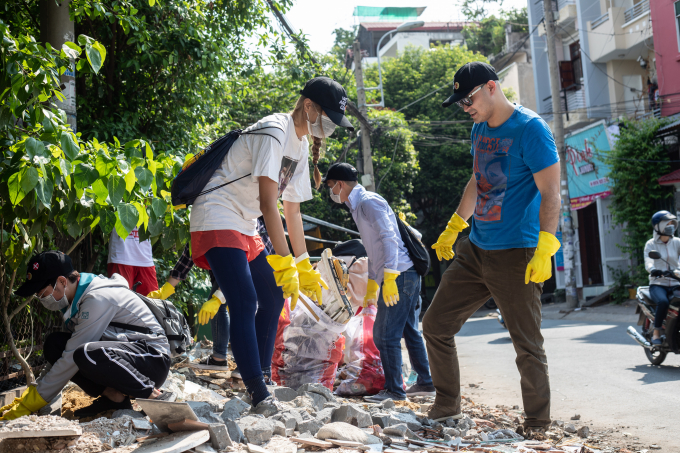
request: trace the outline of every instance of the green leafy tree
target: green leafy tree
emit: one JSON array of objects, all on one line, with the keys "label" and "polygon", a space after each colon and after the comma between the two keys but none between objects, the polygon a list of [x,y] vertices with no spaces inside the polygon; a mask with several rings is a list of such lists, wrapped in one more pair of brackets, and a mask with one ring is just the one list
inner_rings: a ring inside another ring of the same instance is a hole
[{"label": "green leafy tree", "polygon": [[[455,105],[448,108],[441,107],[442,101],[451,94],[453,76],[459,67],[470,61],[487,61],[481,54],[472,52],[463,47],[452,47],[448,45],[432,47],[428,50],[409,48],[402,54],[383,63],[383,79],[386,107],[392,109],[403,109],[404,118],[413,132],[412,139],[418,162],[418,174],[412,179],[413,187],[406,198],[418,219],[415,225],[423,234],[425,245],[434,243],[456,208],[463,190],[471,176],[472,162],[469,140],[472,123],[468,115]],[[375,65],[367,68],[365,72],[368,85],[377,85],[377,69]],[[369,102],[377,102],[379,93],[371,92]],[[421,101],[407,107],[410,103],[424,97]]]},{"label": "green leafy tree", "polygon": [[624,120],[614,148],[605,159],[610,169],[608,176],[611,184],[612,200],[610,207],[615,223],[623,225],[624,230],[622,250],[636,260],[638,266],[631,271],[640,279],[648,274],[644,271],[643,252],[645,244],[652,236],[650,220],[655,211],[668,208],[673,196],[671,190],[658,184],[657,179],[671,171],[668,155],[665,150],[662,141],[655,137],[656,133],[661,126],[665,124],[665,120],[651,119],[643,121]]},{"label": "green leafy tree", "polygon": [[501,52],[505,43],[505,22],[502,18],[498,18],[492,15],[481,20],[478,23],[466,26],[462,32],[467,46],[470,50],[481,53],[483,55],[488,56],[497,54]]},{"label": "green leafy tree", "polygon": [[346,52],[347,49],[351,49],[354,41],[357,35],[358,26],[354,26],[350,29],[336,28],[333,32],[335,38],[333,46],[330,53],[337,58],[340,64],[344,64]]}]

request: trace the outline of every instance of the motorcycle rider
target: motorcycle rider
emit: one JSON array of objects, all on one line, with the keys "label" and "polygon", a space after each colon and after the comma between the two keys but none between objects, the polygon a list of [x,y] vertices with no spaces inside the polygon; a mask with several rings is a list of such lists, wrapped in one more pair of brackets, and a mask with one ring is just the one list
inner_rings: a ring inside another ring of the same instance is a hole
[{"label": "motorcycle rider", "polygon": [[[650,284],[649,288],[651,297],[656,306],[654,329],[652,337],[652,344],[660,346],[663,342],[660,337],[660,331],[667,313],[673,292],[679,286],[676,280],[664,276],[664,271],[671,271],[679,267],[680,247],[680,238],[673,237],[678,225],[677,217],[669,212],[662,210],[652,215],[653,237],[646,243],[644,251],[645,268],[650,273],[649,280]],[[647,256],[652,249],[658,251],[663,259],[654,259]]]}]

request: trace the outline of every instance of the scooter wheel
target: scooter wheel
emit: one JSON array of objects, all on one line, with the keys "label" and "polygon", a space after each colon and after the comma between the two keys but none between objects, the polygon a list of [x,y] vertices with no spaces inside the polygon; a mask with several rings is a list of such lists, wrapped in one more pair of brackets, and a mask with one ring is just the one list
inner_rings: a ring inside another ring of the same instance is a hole
[{"label": "scooter wheel", "polygon": [[656,365],[661,365],[664,361],[667,355],[667,352],[663,351],[658,351],[658,350],[653,352],[645,347],[645,353],[647,357],[651,364]]}]

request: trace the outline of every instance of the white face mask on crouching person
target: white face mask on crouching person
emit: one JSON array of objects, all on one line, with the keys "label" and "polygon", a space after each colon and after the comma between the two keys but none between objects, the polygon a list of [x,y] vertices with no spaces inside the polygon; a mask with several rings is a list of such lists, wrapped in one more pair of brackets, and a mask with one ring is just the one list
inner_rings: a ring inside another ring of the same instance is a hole
[{"label": "white face mask on crouching person", "polygon": [[323,138],[330,137],[334,131],[337,126],[330,118],[319,113],[318,114],[315,122],[311,123],[309,116],[309,112],[307,112],[307,120],[308,130],[311,135],[318,138]]},{"label": "white face mask on crouching person", "polygon": [[51,294],[47,296],[39,296],[40,301],[45,308],[51,311],[55,311],[60,310],[69,306],[69,302],[66,296],[65,291],[65,285],[63,296],[59,300],[55,299],[54,294],[55,289],[56,291],[56,282],[53,288],[53,290]]}]

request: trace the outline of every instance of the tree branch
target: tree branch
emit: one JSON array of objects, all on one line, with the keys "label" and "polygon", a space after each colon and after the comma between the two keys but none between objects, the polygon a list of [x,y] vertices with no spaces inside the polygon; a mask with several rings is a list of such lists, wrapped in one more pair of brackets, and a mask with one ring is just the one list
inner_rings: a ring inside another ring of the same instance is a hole
[{"label": "tree branch", "polygon": [[86,231],[81,236],[71,247],[65,254],[69,256],[80,243],[90,232],[90,227],[88,227]]}]

